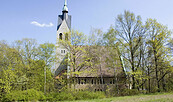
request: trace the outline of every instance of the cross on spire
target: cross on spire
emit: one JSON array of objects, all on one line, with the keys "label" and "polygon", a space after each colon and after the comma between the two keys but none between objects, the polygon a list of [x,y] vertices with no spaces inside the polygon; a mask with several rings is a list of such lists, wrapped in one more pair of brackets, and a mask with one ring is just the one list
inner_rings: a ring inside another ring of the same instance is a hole
[{"label": "cross on spire", "polygon": [[67,7],[67,0],[65,0],[64,6],[65,4]]}]

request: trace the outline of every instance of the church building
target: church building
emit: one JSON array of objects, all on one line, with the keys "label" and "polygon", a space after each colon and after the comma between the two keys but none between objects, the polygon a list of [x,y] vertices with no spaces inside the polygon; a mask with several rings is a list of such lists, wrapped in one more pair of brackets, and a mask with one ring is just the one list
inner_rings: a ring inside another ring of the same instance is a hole
[{"label": "church building", "polygon": [[[65,0],[64,7],[63,5],[62,15],[59,15],[58,18],[57,32],[56,55],[58,59],[58,60],[56,63],[55,75],[57,78],[63,73],[67,73],[67,80],[68,78],[72,79],[71,83],[71,87],[77,90],[85,90],[100,91],[104,91],[109,89],[113,91],[116,87],[126,87],[126,85],[122,84],[116,84],[117,82],[120,83],[125,83],[122,81],[126,81],[123,79],[126,79],[124,74],[125,74],[120,62],[115,62],[120,65],[113,68],[106,66],[110,63],[106,62],[106,58],[110,57],[109,52],[106,48],[107,47],[101,46],[96,48],[90,45],[91,46],[80,46],[78,47],[82,47],[87,50],[92,51],[98,50],[101,52],[108,52],[106,53],[101,54],[101,56],[94,59],[99,59],[100,63],[99,64],[95,64],[95,66],[91,68],[89,67],[88,66],[86,70],[90,71],[94,69],[94,73],[82,73],[79,75],[68,75],[69,72],[73,70],[72,68],[68,63],[64,64],[64,62],[70,57],[67,55],[69,52],[69,50],[63,46],[60,42],[61,40],[66,41],[70,41],[71,39],[70,34],[66,33],[71,31],[71,15],[68,15],[67,0]],[[81,64],[80,63],[85,60],[82,58],[78,58],[80,59],[76,60],[77,64]],[[76,69],[75,71],[80,71]],[[84,67],[83,67],[84,69],[86,68]],[[117,55],[118,57],[118,52]]]}]

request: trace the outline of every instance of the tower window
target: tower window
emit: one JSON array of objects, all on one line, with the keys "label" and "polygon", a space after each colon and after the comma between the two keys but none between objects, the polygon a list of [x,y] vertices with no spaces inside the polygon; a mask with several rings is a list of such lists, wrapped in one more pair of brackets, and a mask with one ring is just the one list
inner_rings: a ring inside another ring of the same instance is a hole
[{"label": "tower window", "polygon": [[115,84],[115,79],[113,79],[113,84]]},{"label": "tower window", "polygon": [[68,34],[66,32],[65,37],[66,42],[68,39]]},{"label": "tower window", "polygon": [[64,53],[65,55],[65,50],[61,50],[62,55]]},{"label": "tower window", "polygon": [[62,40],[62,33],[59,34],[59,39]]}]

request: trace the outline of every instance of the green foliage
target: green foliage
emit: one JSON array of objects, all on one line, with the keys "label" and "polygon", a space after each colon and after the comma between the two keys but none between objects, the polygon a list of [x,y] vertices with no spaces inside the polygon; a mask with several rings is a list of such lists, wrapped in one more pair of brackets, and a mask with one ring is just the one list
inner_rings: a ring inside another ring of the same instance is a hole
[{"label": "green foliage", "polygon": [[14,84],[16,75],[13,73],[15,73],[12,69],[10,66],[8,69],[4,70],[3,68],[2,72],[1,76],[2,74],[2,79],[0,81],[1,86],[0,84],[0,90],[4,90],[4,93],[9,93],[10,92],[12,88],[11,84]]},{"label": "green foliage", "polygon": [[43,43],[45,44],[40,44],[39,47],[40,56],[39,57],[40,59],[45,61],[47,67],[48,65],[49,69],[54,62],[55,60],[56,55],[55,57],[55,51],[54,53],[55,49],[55,45],[50,43]]},{"label": "green foliage", "polygon": [[141,93],[141,92],[136,89],[124,89],[120,91],[120,96],[128,96],[137,95]]},{"label": "green foliage", "polygon": [[62,91],[64,92],[56,93],[52,93],[49,95],[48,95],[46,100],[49,101],[65,101],[80,100],[95,99],[100,99],[105,98],[105,94],[102,92],[97,92],[83,91]]},{"label": "green foliage", "polygon": [[[154,87],[156,87],[151,84],[157,85],[157,90],[159,91],[163,91],[170,90],[168,84],[170,79],[169,74],[172,73],[172,68],[171,66],[172,58],[170,55],[170,49],[173,53],[172,41],[173,43],[173,41],[169,40],[172,32],[168,29],[168,27],[161,24],[156,21],[158,20],[152,19],[148,19],[144,24],[140,16],[135,16],[135,14],[129,11],[124,11],[124,13],[117,16],[116,23],[115,27],[110,27],[110,28],[107,33],[105,33],[103,37],[103,41],[105,45],[110,46],[111,57],[108,58],[108,66],[111,67],[118,66],[118,63],[115,64],[116,60],[122,62],[121,58],[119,60],[117,56],[118,55],[124,60],[123,63],[120,63],[128,73],[129,78],[127,79],[127,83],[131,84],[132,85],[132,89],[147,89],[149,93],[150,92],[153,91]],[[115,54],[116,50],[117,48],[118,50],[118,54]],[[167,44],[170,43],[168,48]]]},{"label": "green foliage", "polygon": [[147,23],[150,25],[148,31],[148,35],[149,37],[146,43],[147,43],[149,51],[152,53],[149,53],[153,56],[153,60],[150,61],[153,63],[153,68],[155,72],[155,78],[157,85],[157,89],[159,93],[162,90],[160,86],[161,86],[160,83],[161,81],[162,83],[163,90],[165,90],[164,82],[164,78],[170,71],[170,67],[171,69],[170,64],[171,58],[169,56],[169,52],[168,47],[165,46],[168,42],[171,32],[166,26],[164,26],[156,21],[155,19],[153,20],[154,19],[149,19],[148,18]]},{"label": "green foliage", "polygon": [[30,90],[20,91],[14,91],[6,95],[3,99],[4,102],[15,101],[41,101],[45,100],[45,97],[43,92],[34,90],[35,89],[28,89]]},{"label": "green foliage", "polygon": [[71,33],[71,41],[70,41],[72,45],[78,46],[76,45],[81,45],[85,44],[86,40],[86,35],[84,35],[84,33],[72,30]]},{"label": "green foliage", "polygon": [[46,80],[48,83],[46,84],[47,88],[46,90],[52,91],[54,87],[54,80],[53,75],[51,71],[51,69],[54,64],[55,55],[54,54],[54,48],[55,48],[53,44],[46,43],[39,46],[36,41],[37,40],[31,39],[24,39],[13,42],[13,45],[8,44],[4,41],[0,41],[0,55],[4,55],[0,57],[0,95],[1,97],[12,92],[17,91],[21,91],[29,89],[33,89],[41,91],[43,91],[44,87],[44,68],[46,68]]},{"label": "green foliage", "polygon": [[102,92],[97,92],[83,91],[78,91],[80,92],[75,92],[73,93],[76,100],[80,100],[93,99],[100,99],[105,98],[105,94]]},{"label": "green foliage", "polygon": [[70,92],[62,92],[57,94],[56,94],[55,98],[57,102],[58,101],[70,100],[74,100],[76,98],[74,97],[73,96]]}]

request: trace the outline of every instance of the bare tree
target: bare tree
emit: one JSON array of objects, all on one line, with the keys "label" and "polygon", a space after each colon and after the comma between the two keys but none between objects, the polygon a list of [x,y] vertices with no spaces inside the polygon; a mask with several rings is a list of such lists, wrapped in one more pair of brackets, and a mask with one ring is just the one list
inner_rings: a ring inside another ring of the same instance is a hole
[{"label": "bare tree", "polygon": [[146,31],[146,27],[142,25],[141,17],[139,16],[135,17],[137,16],[133,15],[135,14],[128,11],[125,11],[124,14],[118,15],[116,22],[116,26],[115,29],[117,33],[118,36],[117,37],[118,41],[120,44],[124,49],[124,51],[121,51],[121,55],[126,59],[127,63],[129,63],[129,69],[133,72],[131,73],[132,77],[132,89],[135,89],[136,87],[135,73],[137,70],[138,63],[136,58],[140,55],[139,54],[138,51],[141,44],[142,38]]}]

